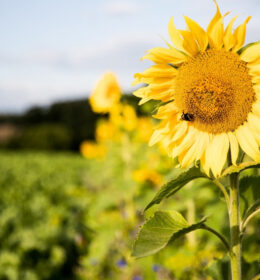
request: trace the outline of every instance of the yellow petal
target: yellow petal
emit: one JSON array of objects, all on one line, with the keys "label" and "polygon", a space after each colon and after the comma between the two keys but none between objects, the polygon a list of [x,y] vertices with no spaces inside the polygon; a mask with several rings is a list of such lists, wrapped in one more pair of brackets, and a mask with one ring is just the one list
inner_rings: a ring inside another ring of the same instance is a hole
[{"label": "yellow petal", "polygon": [[244,50],[240,56],[240,59],[246,62],[253,62],[258,59],[260,58],[260,44],[256,43],[258,44],[252,44],[254,45],[250,46]]},{"label": "yellow petal", "polygon": [[154,65],[145,70],[143,73],[140,73],[145,77],[171,77],[177,75],[178,71],[178,70],[172,67],[173,66],[165,65],[161,64],[163,65],[157,64],[159,65]]},{"label": "yellow petal", "polygon": [[186,122],[180,122],[176,125],[175,130],[173,136],[171,138],[171,142],[174,142],[178,140],[182,137],[183,137],[186,132],[188,127]]},{"label": "yellow petal", "polygon": [[167,49],[160,47],[155,47],[157,48],[150,49],[148,52],[142,59],[147,59],[151,60],[156,63],[161,64],[167,64],[171,63],[174,64],[178,64],[183,62],[187,60],[187,57],[182,53],[174,49]]},{"label": "yellow petal", "polygon": [[195,56],[199,51],[198,47],[194,38],[191,32],[190,32],[186,30],[179,30],[184,40],[183,42],[183,46],[187,52],[193,56]]},{"label": "yellow petal", "polygon": [[259,102],[255,102],[252,107],[252,112],[258,116],[260,117],[260,102],[258,101]]},{"label": "yellow petal", "polygon": [[222,133],[222,134],[213,135],[212,141],[211,142],[208,147],[206,155],[206,159],[209,163],[210,169],[211,169],[214,176],[217,177],[220,175],[225,163],[227,159],[227,155],[229,148],[229,141],[228,137],[226,133]]},{"label": "yellow petal", "polygon": [[186,52],[185,51],[185,49],[183,47],[183,39],[181,37],[179,32],[176,28],[173,21],[173,17],[171,17],[168,26],[168,32],[170,36],[170,38],[173,44],[178,50]]},{"label": "yellow petal", "polygon": [[200,26],[200,25],[191,19],[185,16],[184,16],[186,23],[190,31],[193,35],[194,37],[197,41],[201,52],[205,51],[205,50],[207,47],[208,43],[208,39],[207,34]]},{"label": "yellow petal", "polygon": [[154,118],[161,119],[165,119],[169,118],[169,115],[173,114],[174,112],[174,114],[178,112],[178,109],[173,102],[171,102],[163,106],[159,107],[158,112],[154,115],[153,116]]},{"label": "yellow petal", "polygon": [[260,83],[260,76],[253,76],[252,78],[252,82],[255,84],[259,85]]},{"label": "yellow petal", "polygon": [[163,64],[158,64],[152,66],[141,73],[136,73],[134,76],[135,80],[133,81],[132,86],[133,86],[139,83],[150,83],[154,81],[155,79],[160,78],[172,78],[176,76],[178,72],[178,70],[169,65]]},{"label": "yellow petal", "polygon": [[194,143],[191,147],[191,148],[187,150],[181,161],[181,163],[182,167],[186,167],[193,163],[196,160],[200,160],[207,146],[209,139],[208,134],[203,132],[197,131],[196,134],[196,138]]},{"label": "yellow petal", "polygon": [[236,52],[241,49],[245,41],[246,29],[246,25],[249,21],[251,18],[251,16],[249,16],[244,22],[244,23],[238,26],[234,32],[234,36],[236,41],[234,48],[233,47],[232,52]]},{"label": "yellow petal", "polygon": [[214,0],[214,1],[216,5],[217,10],[216,13],[209,24],[207,30],[207,32],[210,36],[211,34],[211,32],[215,25],[222,16],[220,12],[219,7],[216,1],[217,0]]},{"label": "yellow petal", "polygon": [[209,178],[210,176],[210,169],[208,161],[206,160],[206,156],[209,145],[209,143],[206,147],[205,145],[205,151],[200,161],[202,168],[207,175]]},{"label": "yellow petal", "polygon": [[249,72],[252,76],[260,76],[260,64],[257,65],[249,66],[250,69]]},{"label": "yellow petal", "polygon": [[260,118],[255,115],[251,113],[249,113],[248,118],[248,125],[252,132],[253,133],[258,145],[260,145]]},{"label": "yellow petal", "polygon": [[251,131],[251,129],[249,129],[247,124],[245,123],[246,124],[242,125],[235,131],[239,144],[244,152],[254,160],[256,160],[254,161],[260,160],[260,155],[258,146],[256,141]]},{"label": "yellow petal", "polygon": [[235,42],[235,38],[233,34],[233,25],[238,16],[237,16],[233,18],[228,25],[225,31],[223,40],[224,44],[225,50],[228,51],[234,46]]},{"label": "yellow petal", "polygon": [[151,146],[160,141],[164,136],[166,134],[169,132],[169,122],[165,121],[165,122],[160,123],[157,127],[153,133],[149,142],[149,146]]},{"label": "yellow petal", "polygon": [[257,101],[260,102],[260,85],[255,85],[253,86],[257,99]]},{"label": "yellow petal", "polygon": [[223,18],[221,17],[216,23],[213,27],[210,33],[209,35],[208,33],[209,39],[210,46],[213,48],[220,49],[221,49],[223,45],[224,30],[223,25]]},{"label": "yellow petal", "polygon": [[195,140],[195,130],[190,126],[187,133],[184,137],[179,145],[173,148],[172,153],[172,158],[174,158],[185,151],[186,150],[190,148],[190,146],[192,146]]},{"label": "yellow petal", "polygon": [[201,134],[201,135],[199,139],[197,148],[196,153],[196,160],[199,160],[203,155],[209,143],[209,134],[204,132],[200,132]]},{"label": "yellow petal", "polygon": [[239,151],[239,147],[238,142],[236,137],[232,132],[228,132],[228,136],[230,144],[231,158],[233,166],[234,165],[236,165],[236,162],[238,157]]}]

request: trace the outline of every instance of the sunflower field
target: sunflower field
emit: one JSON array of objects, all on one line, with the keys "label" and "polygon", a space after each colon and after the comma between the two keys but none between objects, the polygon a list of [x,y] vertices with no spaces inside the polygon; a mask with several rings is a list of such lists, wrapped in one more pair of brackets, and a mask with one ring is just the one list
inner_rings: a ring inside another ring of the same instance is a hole
[{"label": "sunflower field", "polygon": [[[154,122],[151,118],[137,115],[132,105],[120,101],[119,97],[109,112],[109,118],[100,118],[96,126],[95,141],[84,141],[80,147],[81,154],[57,152],[2,151],[0,167],[1,173],[1,226],[0,279],[14,280],[23,279],[27,280],[56,279],[129,279],[133,280],[150,279],[229,279],[229,263],[225,253],[225,248],[217,238],[206,231],[195,231],[181,237],[156,254],[142,258],[132,258],[133,245],[139,230],[145,219],[149,219],[157,210],[177,210],[191,225],[205,216],[209,225],[228,236],[229,231],[224,196],[215,184],[204,179],[197,179],[187,184],[180,191],[144,213],[145,206],[153,199],[156,192],[169,180],[179,176],[189,169],[180,168],[177,161],[169,158],[163,142],[150,148],[147,144],[153,132]],[[243,243],[243,263],[244,279],[252,279],[259,270],[259,220],[255,219],[250,222]],[[259,172],[256,168],[243,171],[241,183],[241,211],[260,197],[259,188]]]},{"label": "sunflower field", "polygon": [[[70,123],[70,127],[60,123],[54,125],[43,123],[25,129],[26,133],[18,132],[19,137],[9,147],[5,142],[0,151],[0,280],[255,280],[260,279],[260,124],[260,48],[259,41],[245,45],[246,26],[249,21],[249,17],[233,31],[234,17],[224,29],[224,18],[228,13],[222,15],[216,0],[216,13],[205,30],[193,20],[185,16],[187,30],[177,29],[171,17],[168,26],[170,43],[166,42],[166,47],[156,47],[149,50],[142,59],[147,59],[155,63],[143,72],[134,74],[133,86],[139,85],[133,94],[140,99],[138,109],[124,96],[115,74],[111,72],[104,73],[86,103],[90,112],[84,116],[89,129],[84,135],[85,139],[75,137],[78,131],[75,124],[87,125],[80,119]],[[74,103],[75,112],[83,105]],[[58,119],[57,110],[53,118]]]}]

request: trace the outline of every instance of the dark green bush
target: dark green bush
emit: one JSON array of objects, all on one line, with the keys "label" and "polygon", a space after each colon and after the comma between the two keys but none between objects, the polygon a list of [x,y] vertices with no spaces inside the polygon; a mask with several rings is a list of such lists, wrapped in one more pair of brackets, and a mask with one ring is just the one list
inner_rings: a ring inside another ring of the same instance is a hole
[{"label": "dark green bush", "polygon": [[57,124],[39,124],[25,128],[20,138],[17,139],[20,141],[20,148],[30,149],[53,150],[65,150],[70,148],[71,140],[72,142],[71,136],[71,132],[66,126]]}]

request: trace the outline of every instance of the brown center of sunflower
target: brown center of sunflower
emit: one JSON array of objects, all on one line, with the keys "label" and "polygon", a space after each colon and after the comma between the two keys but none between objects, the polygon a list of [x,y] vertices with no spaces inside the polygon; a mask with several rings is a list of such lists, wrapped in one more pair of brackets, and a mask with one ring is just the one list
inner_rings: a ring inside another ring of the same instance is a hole
[{"label": "brown center of sunflower", "polygon": [[240,60],[237,54],[220,50],[211,49],[199,54],[187,62],[180,66],[176,80],[175,89],[175,102],[182,113],[192,115],[192,122],[194,126],[200,130],[215,134],[224,132],[233,131],[246,121],[248,114],[251,110],[252,105],[255,100],[255,94],[253,89],[251,80],[246,63]]}]

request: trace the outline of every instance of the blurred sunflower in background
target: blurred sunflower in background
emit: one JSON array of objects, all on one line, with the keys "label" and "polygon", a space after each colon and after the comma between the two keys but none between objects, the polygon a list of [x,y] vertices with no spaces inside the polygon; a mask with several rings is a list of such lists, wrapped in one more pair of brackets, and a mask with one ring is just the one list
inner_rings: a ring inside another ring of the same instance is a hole
[{"label": "blurred sunflower in background", "polygon": [[135,80],[133,84],[144,83],[148,85],[133,92],[137,97],[141,98],[140,105],[152,99],[161,101],[159,109],[154,117],[162,120],[150,139],[150,145],[162,140],[166,145],[170,154],[173,158],[177,157],[182,167],[186,167],[199,160],[205,172],[209,175],[210,169],[215,177],[219,176],[227,160],[227,155],[230,150],[232,164],[237,165],[240,147],[251,158],[255,161],[260,161],[259,147],[260,143],[260,46],[258,42],[243,47],[245,39],[246,26],[251,17],[249,17],[233,31],[233,25],[237,17],[233,18],[224,30],[223,19],[228,13],[222,15],[216,2],[217,12],[209,24],[206,31],[191,19],[185,16],[187,30],[180,30],[175,27],[172,17],[169,22],[168,29],[172,45],[168,43],[168,48],[157,47],[150,50],[143,58],[152,60],[155,64],[143,72],[135,74]]},{"label": "blurred sunflower in background", "polygon": [[118,103],[121,97],[121,90],[115,76],[112,72],[108,72],[103,75],[103,76],[92,93],[90,99],[89,98],[90,102],[92,108],[94,112],[99,113],[106,113],[110,112],[113,107]]}]

